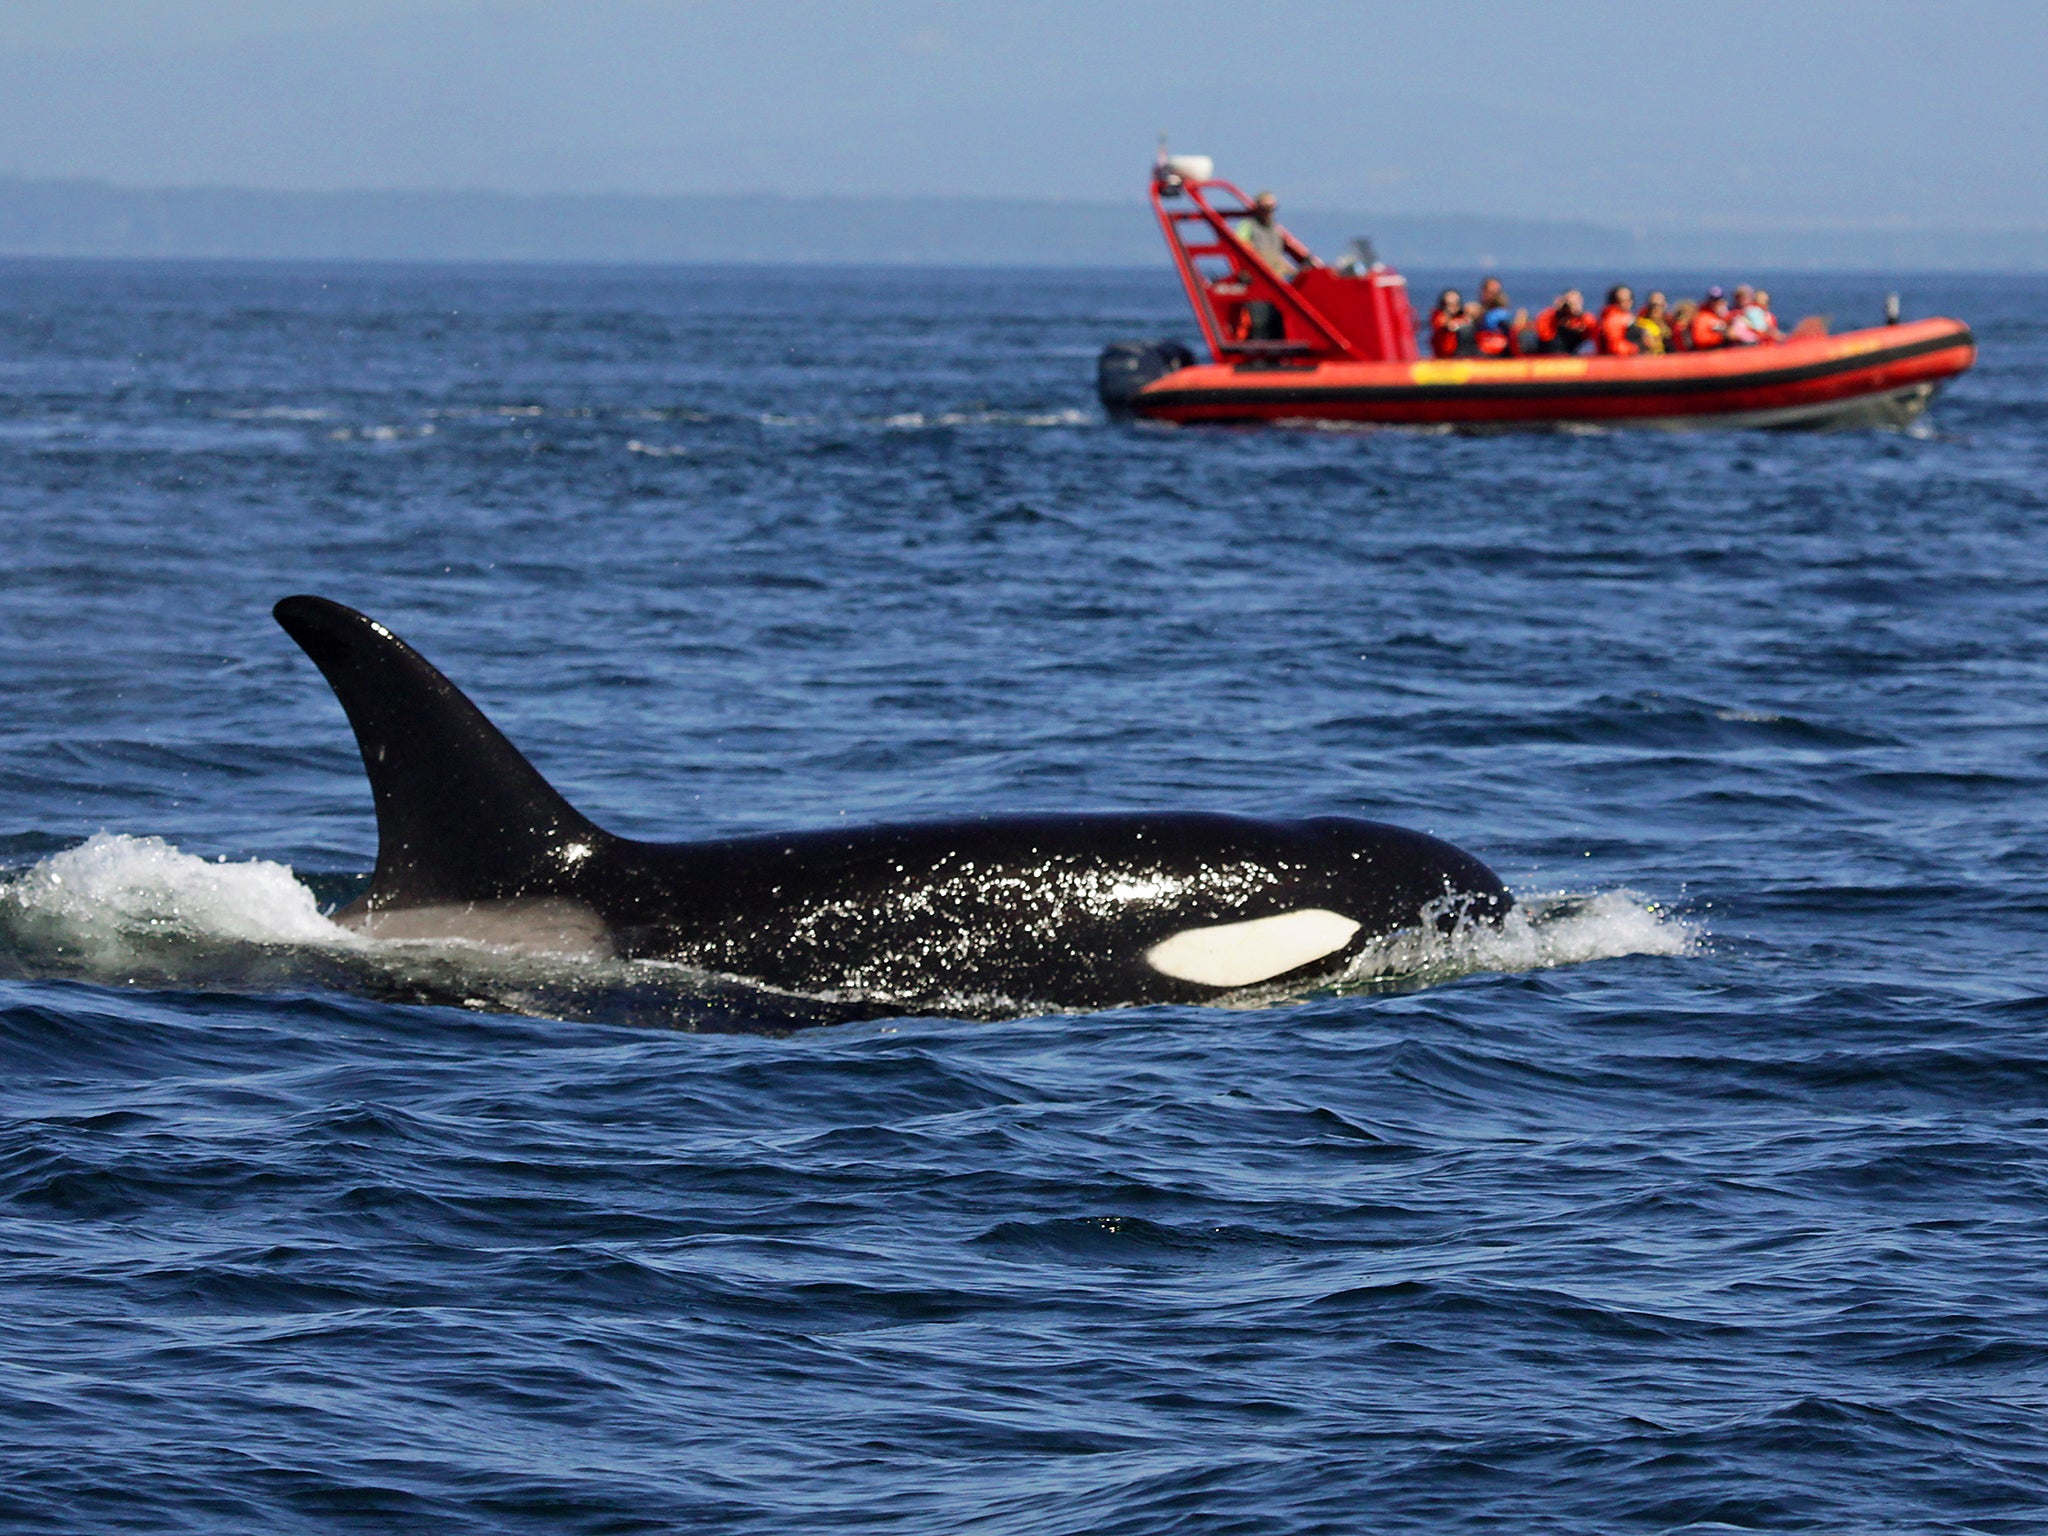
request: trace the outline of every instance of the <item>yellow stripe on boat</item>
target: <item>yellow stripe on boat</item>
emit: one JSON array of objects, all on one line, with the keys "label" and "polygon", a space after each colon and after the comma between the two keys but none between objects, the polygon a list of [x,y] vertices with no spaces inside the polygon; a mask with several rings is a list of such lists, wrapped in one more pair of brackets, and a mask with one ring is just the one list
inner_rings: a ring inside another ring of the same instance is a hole
[{"label": "yellow stripe on boat", "polygon": [[1534,359],[1434,360],[1411,363],[1408,369],[1410,382],[1417,385],[1463,385],[1482,379],[1537,382],[1583,377],[1588,371],[1588,359],[1569,357]]}]

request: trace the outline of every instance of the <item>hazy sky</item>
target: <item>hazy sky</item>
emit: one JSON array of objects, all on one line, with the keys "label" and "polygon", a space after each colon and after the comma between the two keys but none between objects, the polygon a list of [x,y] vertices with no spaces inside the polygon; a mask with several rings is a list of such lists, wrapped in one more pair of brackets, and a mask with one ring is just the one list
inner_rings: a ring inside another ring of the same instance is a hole
[{"label": "hazy sky", "polygon": [[1427,5],[1325,0],[835,0],[0,0],[0,175],[95,178],[132,185],[560,190],[999,193],[1106,200],[1137,196],[1159,131],[1247,184],[1274,185],[1296,204],[1382,212],[1490,212],[1639,224],[1706,218],[1738,223],[2048,226],[2048,3],[2012,0],[1445,0]]}]

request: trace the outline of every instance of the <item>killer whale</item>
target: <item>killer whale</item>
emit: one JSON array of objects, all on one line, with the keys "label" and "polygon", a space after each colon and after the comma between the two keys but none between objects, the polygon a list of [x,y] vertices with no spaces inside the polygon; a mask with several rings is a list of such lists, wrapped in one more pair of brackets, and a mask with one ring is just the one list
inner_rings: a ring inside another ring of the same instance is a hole
[{"label": "killer whale", "polygon": [[532,951],[668,961],[779,991],[900,1012],[995,1016],[1161,1003],[1197,1003],[1302,990],[1338,977],[1366,944],[1402,929],[1499,920],[1513,902],[1499,878],[1475,857],[1426,834],[1356,818],[1266,819],[1206,812],[1012,815],[669,843],[642,842],[610,834],[576,811],[457,687],[382,624],[336,602],[304,594],[279,601],[273,615],[325,676],[353,728],[374,799],[379,849],[369,889],[334,919],[379,939],[466,939]]}]

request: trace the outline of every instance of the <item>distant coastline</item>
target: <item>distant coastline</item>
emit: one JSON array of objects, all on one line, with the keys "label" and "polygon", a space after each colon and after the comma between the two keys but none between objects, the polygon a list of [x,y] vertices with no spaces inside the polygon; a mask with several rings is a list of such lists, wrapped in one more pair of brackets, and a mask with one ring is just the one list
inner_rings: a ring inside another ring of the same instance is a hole
[{"label": "distant coastline", "polygon": [[[425,261],[946,265],[1081,267],[1154,266],[1164,258],[1144,202],[1030,202],[974,197],[558,194],[528,195],[488,191],[283,191],[225,188],[130,188],[99,182],[0,178],[0,257],[412,260]],[[1354,235],[1370,235],[1387,258],[1407,268],[1489,266],[1517,269],[1595,265],[1610,268],[1740,266],[1752,270],[2036,272],[2048,269],[2048,227],[1977,230],[1669,226],[1627,230],[1587,221],[1518,219],[1462,214],[1420,216],[1285,208],[1282,216],[1314,246],[1334,257]]]}]

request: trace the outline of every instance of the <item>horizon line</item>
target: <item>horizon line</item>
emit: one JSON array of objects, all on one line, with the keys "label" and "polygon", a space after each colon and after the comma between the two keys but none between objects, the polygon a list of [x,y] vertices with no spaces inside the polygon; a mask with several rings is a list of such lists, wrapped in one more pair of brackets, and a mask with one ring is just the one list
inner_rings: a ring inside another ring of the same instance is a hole
[{"label": "horizon line", "polygon": [[[537,191],[481,186],[391,186],[285,187],[215,182],[147,184],[122,182],[89,175],[51,176],[0,170],[0,188],[72,188],[141,196],[219,195],[290,198],[500,199],[528,203],[552,201],[674,203],[724,199],[789,203],[951,203],[995,207],[1080,208],[1149,214],[1145,200],[1041,195],[1001,195],[973,192],[815,191],[793,192],[769,189],[715,189],[653,192],[619,189],[553,189]],[[1695,233],[1725,235],[1929,235],[1959,237],[2048,236],[2048,222],[2006,224],[1909,222],[1896,218],[1741,221],[1724,216],[1624,218],[1566,212],[1534,214],[1457,209],[1425,211],[1338,206],[1314,201],[1294,205],[1297,217],[1480,223],[1592,229],[1625,237]]]}]

